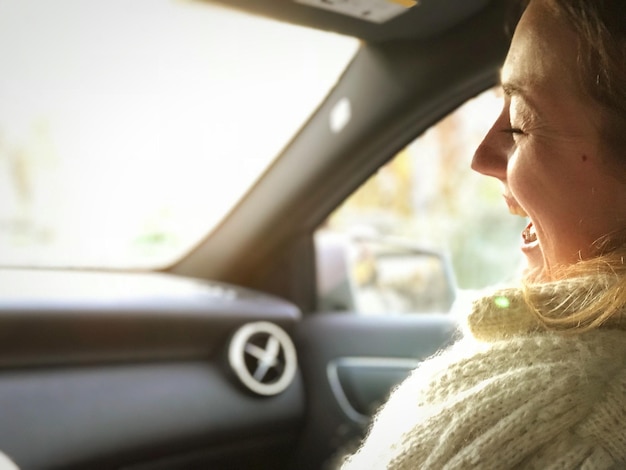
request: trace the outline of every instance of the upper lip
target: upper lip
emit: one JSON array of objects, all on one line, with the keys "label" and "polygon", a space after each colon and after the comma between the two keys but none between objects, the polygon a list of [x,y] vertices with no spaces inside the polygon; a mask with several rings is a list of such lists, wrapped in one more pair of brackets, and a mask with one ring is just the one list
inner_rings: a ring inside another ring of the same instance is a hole
[{"label": "upper lip", "polygon": [[503,196],[506,202],[510,212],[515,215],[520,215],[518,216],[526,217],[528,216],[526,212],[524,210],[517,202],[513,197],[507,194],[503,194]]}]

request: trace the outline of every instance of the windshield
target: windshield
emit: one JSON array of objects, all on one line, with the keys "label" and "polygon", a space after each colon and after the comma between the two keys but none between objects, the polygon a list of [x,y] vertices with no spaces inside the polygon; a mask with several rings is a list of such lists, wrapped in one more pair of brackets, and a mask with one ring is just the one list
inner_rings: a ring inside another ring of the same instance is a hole
[{"label": "windshield", "polygon": [[0,0],[0,205],[0,265],[37,266],[80,266],[126,268],[155,268],[172,263],[186,253],[219,223],[264,171],[334,85],[359,46],[356,39],[284,24],[201,3],[159,0],[108,0],[100,3],[81,0]]}]

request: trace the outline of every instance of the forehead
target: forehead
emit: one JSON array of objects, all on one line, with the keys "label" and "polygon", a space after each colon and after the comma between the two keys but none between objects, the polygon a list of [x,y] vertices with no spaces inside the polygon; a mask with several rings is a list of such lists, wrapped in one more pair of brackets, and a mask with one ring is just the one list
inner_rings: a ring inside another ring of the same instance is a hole
[{"label": "forehead", "polygon": [[578,89],[577,78],[577,38],[564,19],[558,15],[555,9],[548,4],[546,0],[532,0],[522,16],[514,34],[510,49],[501,73],[502,84],[512,84],[512,89],[521,90],[536,88],[569,88],[573,91]]}]

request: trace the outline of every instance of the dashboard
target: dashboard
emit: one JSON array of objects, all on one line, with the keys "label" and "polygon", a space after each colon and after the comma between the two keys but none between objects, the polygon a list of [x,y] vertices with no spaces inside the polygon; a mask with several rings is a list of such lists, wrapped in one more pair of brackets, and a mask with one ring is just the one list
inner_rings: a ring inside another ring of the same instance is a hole
[{"label": "dashboard", "polygon": [[278,298],[233,286],[156,273],[117,273],[19,270],[0,270],[0,402],[4,411],[0,426],[0,449],[22,469],[51,468],[225,468],[258,462],[257,468],[275,468],[293,446],[304,412],[304,392],[297,359],[290,337],[301,316],[298,308]]}]

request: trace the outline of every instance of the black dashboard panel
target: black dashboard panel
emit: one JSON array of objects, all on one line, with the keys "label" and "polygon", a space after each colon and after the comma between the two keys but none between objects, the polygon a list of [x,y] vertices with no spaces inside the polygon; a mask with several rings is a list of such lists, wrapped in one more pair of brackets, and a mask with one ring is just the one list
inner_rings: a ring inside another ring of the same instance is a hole
[{"label": "black dashboard panel", "polygon": [[304,413],[304,393],[300,373],[282,394],[262,398],[244,389],[231,372],[226,359],[228,341],[237,328],[250,322],[269,321],[291,334],[301,315],[295,306],[276,298],[236,287],[161,274],[127,274],[61,271],[0,270],[0,401],[3,417],[0,421],[0,449],[24,469],[73,468],[230,468],[237,461],[237,468],[273,468],[278,457],[283,458],[295,439]]}]

